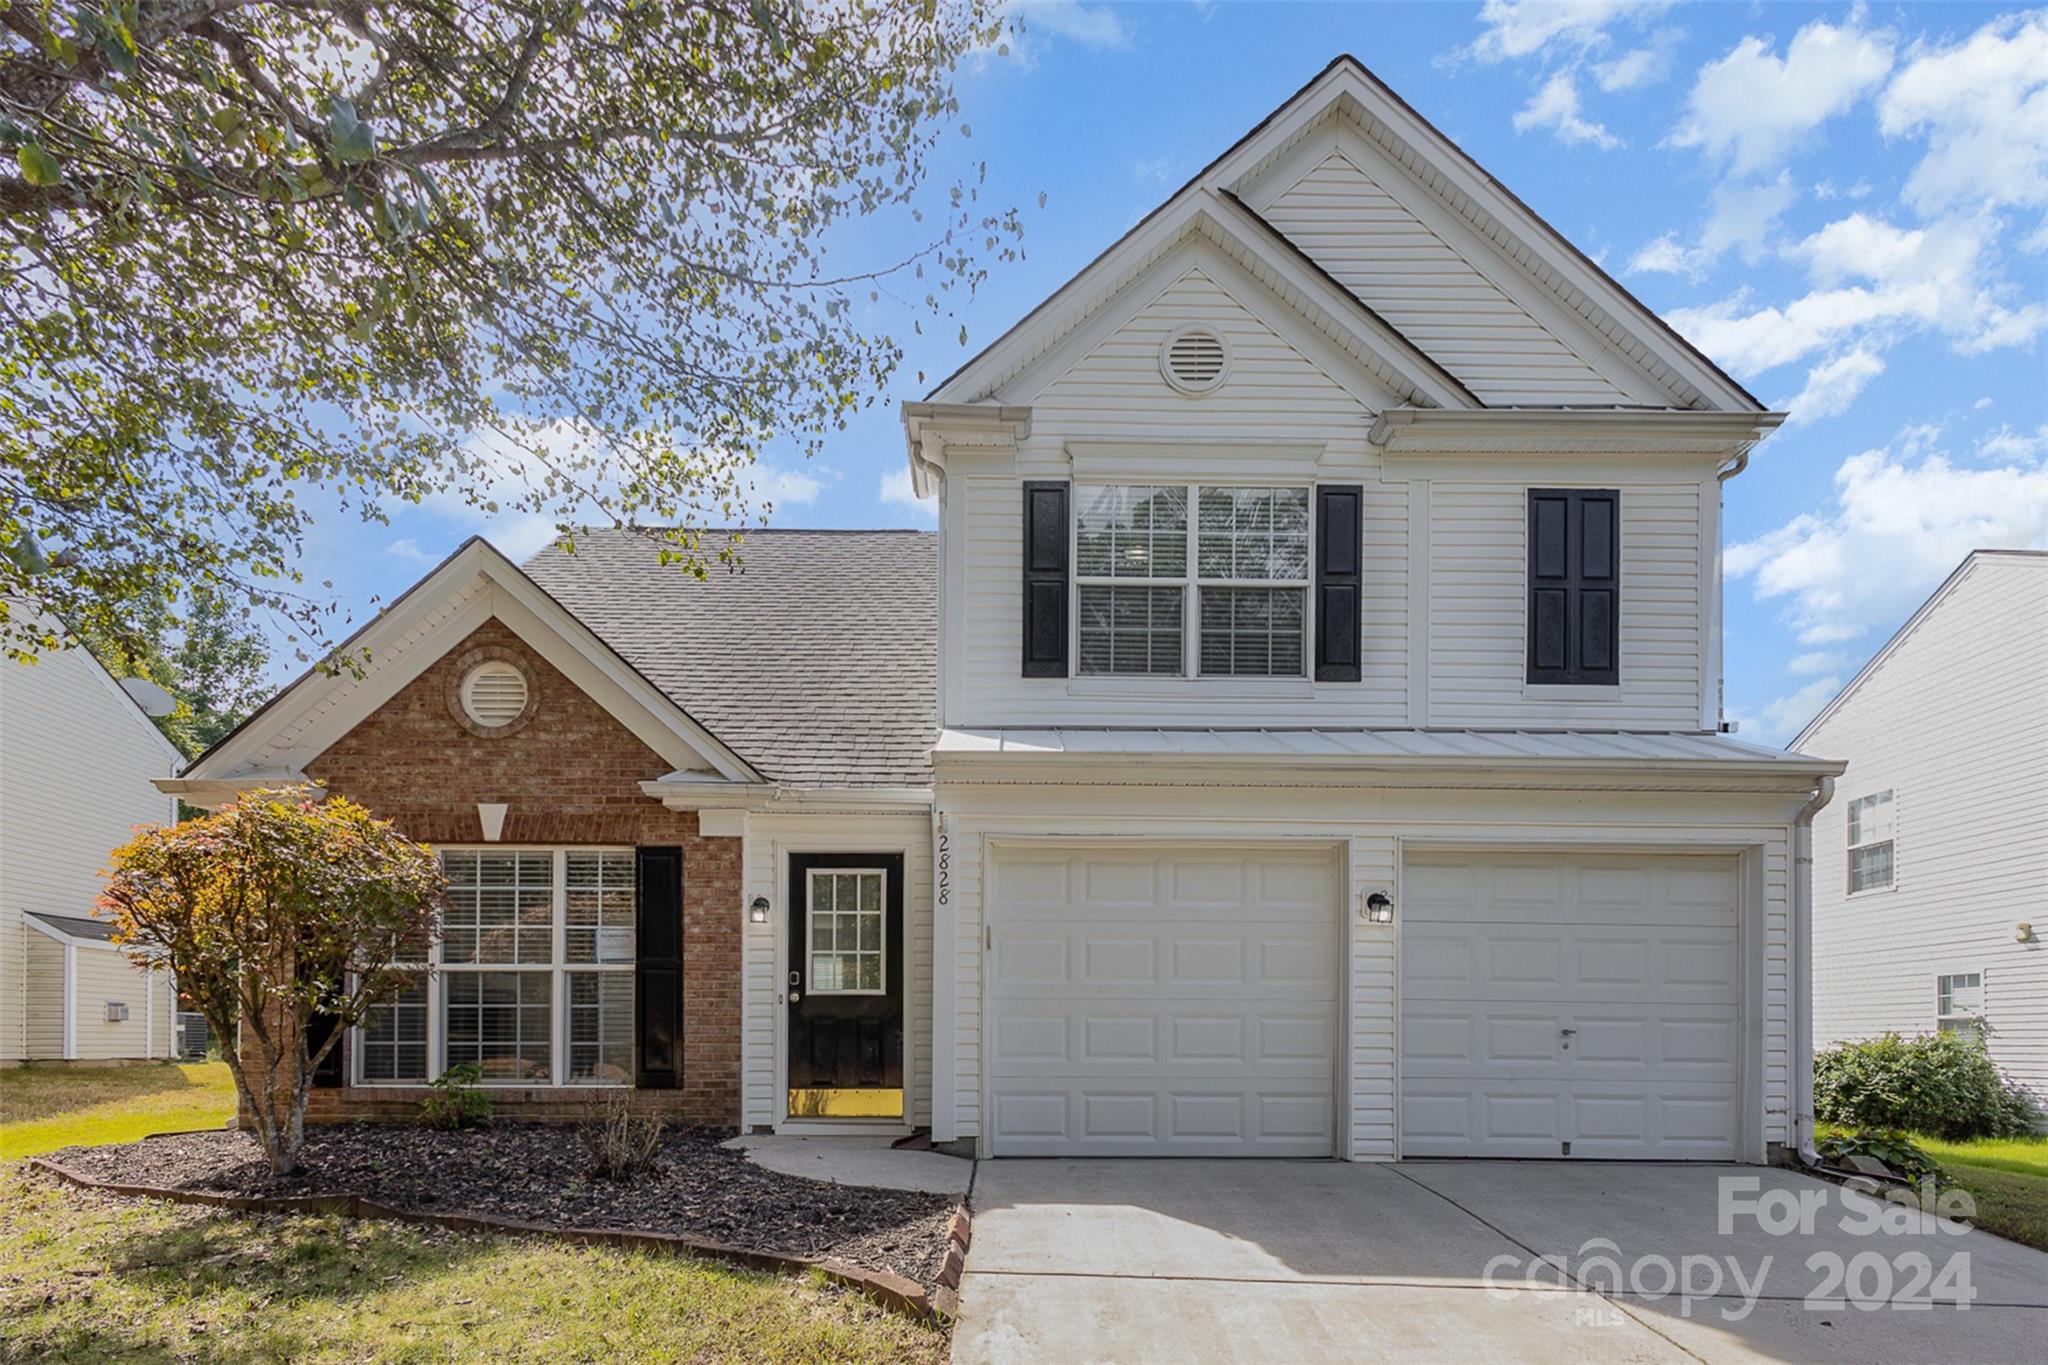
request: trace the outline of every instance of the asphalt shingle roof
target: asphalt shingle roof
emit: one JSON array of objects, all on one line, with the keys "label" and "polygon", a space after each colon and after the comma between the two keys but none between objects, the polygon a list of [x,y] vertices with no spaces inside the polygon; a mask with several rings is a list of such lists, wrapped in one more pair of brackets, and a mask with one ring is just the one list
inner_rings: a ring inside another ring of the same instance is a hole
[{"label": "asphalt shingle roof", "polygon": [[49,926],[78,939],[111,941],[115,928],[110,922],[96,918],[65,915],[45,912],[29,911],[31,915]]},{"label": "asphalt shingle roof", "polygon": [[737,550],[742,563],[732,570],[712,559],[729,538],[724,531],[703,534],[708,579],[699,580],[680,566],[659,564],[660,541],[627,530],[579,533],[573,555],[550,546],[523,566],[533,580],[719,739],[772,780],[807,786],[928,786],[932,780],[928,752],[937,734],[937,539],[931,532],[758,530],[744,533]]}]

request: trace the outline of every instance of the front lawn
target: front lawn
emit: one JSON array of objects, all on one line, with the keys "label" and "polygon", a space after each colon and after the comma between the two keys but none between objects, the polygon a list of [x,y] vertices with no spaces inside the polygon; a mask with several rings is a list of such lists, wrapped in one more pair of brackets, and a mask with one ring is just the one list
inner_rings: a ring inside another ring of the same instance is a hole
[{"label": "front lawn", "polygon": [[1953,1163],[2048,1178],[2048,1135],[2019,1138],[1985,1138],[1967,1142],[1950,1142],[1932,1138],[1917,1138],[1918,1144],[1945,1166]]},{"label": "front lawn", "polygon": [[149,1063],[118,1067],[23,1067],[0,1070],[0,1161],[38,1155],[68,1146],[124,1143],[154,1133],[220,1127],[235,1113],[236,1097],[228,1066],[218,1062],[195,1064]]},{"label": "front lawn", "polygon": [[547,1360],[944,1361],[947,1337],[829,1285],[660,1256],[336,1218],[254,1216],[91,1194],[0,1167],[0,1220],[9,1254],[0,1262],[0,1359],[178,1359],[356,1361],[484,1359]]},{"label": "front lawn", "polygon": [[2048,1251],[2048,1138],[2034,1137],[1951,1142],[1930,1138],[1918,1139],[1920,1146],[1940,1162],[1949,1181],[1969,1192],[1977,1204],[1976,1226],[2018,1242]]}]

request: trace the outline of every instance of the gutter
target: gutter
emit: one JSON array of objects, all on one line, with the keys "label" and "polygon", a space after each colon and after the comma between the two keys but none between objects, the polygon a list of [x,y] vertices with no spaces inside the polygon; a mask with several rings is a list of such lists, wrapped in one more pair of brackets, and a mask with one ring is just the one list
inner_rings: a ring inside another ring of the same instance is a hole
[{"label": "gutter", "polygon": [[734,783],[659,779],[639,783],[642,793],[676,810],[731,810],[757,813],[790,808],[838,809],[867,808],[928,810],[935,802],[934,790],[929,787],[796,787],[771,783]]},{"label": "gutter", "polygon": [[1812,797],[1799,811],[1794,821],[1793,949],[1798,966],[1795,981],[1803,981],[1802,1000],[1794,1015],[1793,1113],[1794,1143],[1801,1162],[1813,1167],[1821,1164],[1814,1140],[1812,1001],[1813,993],[1812,971],[1813,907],[1812,882],[1813,850],[1812,818],[1834,797],[1835,781],[1831,776],[1820,777]]}]

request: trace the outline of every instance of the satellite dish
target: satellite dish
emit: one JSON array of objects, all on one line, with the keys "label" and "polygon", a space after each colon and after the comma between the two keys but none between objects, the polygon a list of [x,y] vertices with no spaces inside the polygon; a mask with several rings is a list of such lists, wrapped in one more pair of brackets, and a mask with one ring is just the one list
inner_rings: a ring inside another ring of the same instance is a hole
[{"label": "satellite dish", "polygon": [[155,718],[169,716],[175,711],[177,704],[176,698],[164,688],[149,680],[137,677],[131,677],[120,680],[120,685],[148,717]]}]

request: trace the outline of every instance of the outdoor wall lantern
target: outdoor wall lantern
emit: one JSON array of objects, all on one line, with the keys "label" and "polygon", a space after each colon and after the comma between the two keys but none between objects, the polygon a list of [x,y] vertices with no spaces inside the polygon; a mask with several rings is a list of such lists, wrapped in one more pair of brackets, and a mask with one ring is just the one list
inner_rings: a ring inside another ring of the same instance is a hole
[{"label": "outdoor wall lantern", "polygon": [[2035,936],[2034,926],[2031,922],[2023,921],[2016,924],[2015,933],[2016,942],[2024,943],[2031,942]]},{"label": "outdoor wall lantern", "polygon": [[764,896],[757,896],[752,901],[749,908],[749,921],[755,924],[765,924],[769,922],[770,908],[770,901]]},{"label": "outdoor wall lantern", "polygon": [[1375,891],[1366,898],[1365,915],[1369,923],[1384,925],[1392,923],[1394,916],[1392,899],[1385,892]]}]

